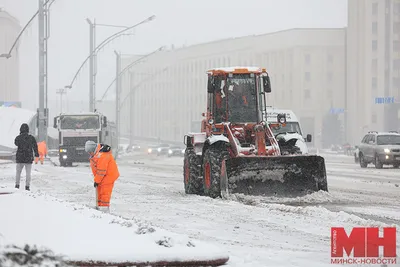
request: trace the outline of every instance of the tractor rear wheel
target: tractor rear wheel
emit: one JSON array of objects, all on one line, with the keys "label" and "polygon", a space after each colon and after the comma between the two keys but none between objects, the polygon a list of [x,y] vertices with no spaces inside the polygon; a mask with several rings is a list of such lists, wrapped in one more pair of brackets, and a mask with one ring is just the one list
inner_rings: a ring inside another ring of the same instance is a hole
[{"label": "tractor rear wheel", "polygon": [[229,154],[224,145],[212,145],[205,151],[203,161],[203,176],[204,190],[204,194],[213,198],[221,197],[221,177],[226,176],[225,161],[229,158]]},{"label": "tractor rear wheel", "polygon": [[184,177],[184,183],[185,193],[188,194],[196,194],[201,195],[203,192],[201,176],[201,164],[199,158],[196,154],[193,149],[186,149],[184,156],[184,165],[183,169]]}]

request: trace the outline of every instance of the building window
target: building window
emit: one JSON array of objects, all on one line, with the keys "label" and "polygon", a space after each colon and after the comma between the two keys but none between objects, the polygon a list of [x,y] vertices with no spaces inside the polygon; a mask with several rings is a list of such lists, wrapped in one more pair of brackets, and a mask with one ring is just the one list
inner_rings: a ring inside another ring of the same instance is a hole
[{"label": "building window", "polygon": [[377,115],[376,114],[372,114],[371,118],[371,122],[373,123],[377,123]]},{"label": "building window", "polygon": [[328,57],[328,63],[332,64],[333,62],[333,55],[329,54]]},{"label": "building window", "polygon": [[373,22],[372,25],[372,34],[377,34],[378,32],[378,26],[377,22]]},{"label": "building window", "polygon": [[378,3],[373,3],[372,6],[372,15],[377,15],[378,13]]},{"label": "building window", "polygon": [[376,90],[377,88],[377,78],[376,77],[372,77],[371,86],[372,90]]},{"label": "building window", "polygon": [[306,54],[305,57],[305,64],[308,65],[311,63],[311,58],[310,54]]},{"label": "building window", "polygon": [[377,51],[377,47],[378,49],[377,45],[378,47],[377,40],[373,40],[372,43],[372,51]]},{"label": "building window", "polygon": [[333,74],[334,73],[331,72],[327,73],[327,80],[328,82],[332,82],[333,80]]},{"label": "building window", "polygon": [[309,82],[311,80],[311,76],[310,72],[305,72],[304,77],[305,81]]},{"label": "building window", "polygon": [[393,41],[393,51],[398,52],[400,51],[400,41]]},{"label": "building window", "polygon": [[304,89],[304,99],[307,100],[311,98],[311,94],[310,90],[306,89],[305,91]]}]

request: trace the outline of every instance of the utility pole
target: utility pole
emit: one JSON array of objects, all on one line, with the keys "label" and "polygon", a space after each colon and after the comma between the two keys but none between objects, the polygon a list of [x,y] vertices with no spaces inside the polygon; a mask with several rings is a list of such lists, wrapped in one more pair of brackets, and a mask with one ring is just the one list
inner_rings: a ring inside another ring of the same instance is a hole
[{"label": "utility pole", "polygon": [[56,93],[60,95],[60,113],[64,112],[63,111],[63,95],[67,93],[65,92],[67,92],[65,88],[60,88],[59,90],[58,88]]},{"label": "utility pole", "polygon": [[38,21],[39,19],[39,99],[38,120],[39,124],[38,131],[38,142],[47,140],[47,129],[46,122],[45,107],[44,108],[45,102],[45,93],[44,95],[45,87],[45,29],[45,19],[44,4],[44,0],[38,0],[39,6]]},{"label": "utility pole", "polygon": [[120,133],[120,96],[121,82],[120,78],[121,66],[121,55],[116,51],[113,52],[116,54],[116,123],[117,149],[116,158],[118,158],[119,143]]},{"label": "utility pole", "polygon": [[88,18],[87,21],[90,27],[90,39],[89,56],[90,54],[89,63],[90,65],[89,68],[89,110],[90,112],[94,112],[95,108],[95,68],[94,70],[95,62],[95,29],[96,25],[94,20],[93,24]]}]

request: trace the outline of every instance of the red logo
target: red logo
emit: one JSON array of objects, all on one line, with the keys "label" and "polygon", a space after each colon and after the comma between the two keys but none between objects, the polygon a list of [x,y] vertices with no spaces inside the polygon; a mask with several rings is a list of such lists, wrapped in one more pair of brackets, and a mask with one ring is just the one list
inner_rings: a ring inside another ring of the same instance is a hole
[{"label": "red logo", "polygon": [[[333,227],[331,230],[331,263],[344,264],[342,263],[353,264],[396,264],[396,227],[387,227],[383,228],[383,234],[380,238],[379,228],[375,227],[357,227],[352,229],[350,235],[348,235],[343,227]],[[379,247],[382,247],[383,253],[380,253]],[[346,252],[347,257],[344,259],[344,252]]]}]

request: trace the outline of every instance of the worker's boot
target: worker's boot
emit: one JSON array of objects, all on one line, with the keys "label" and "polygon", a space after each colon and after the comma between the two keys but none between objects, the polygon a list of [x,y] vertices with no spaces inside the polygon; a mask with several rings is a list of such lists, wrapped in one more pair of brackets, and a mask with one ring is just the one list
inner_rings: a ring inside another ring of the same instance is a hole
[{"label": "worker's boot", "polygon": [[30,191],[30,187],[28,186],[27,186],[24,188],[28,191]]},{"label": "worker's boot", "polygon": [[19,189],[19,185],[17,183],[15,186],[16,189]]}]

